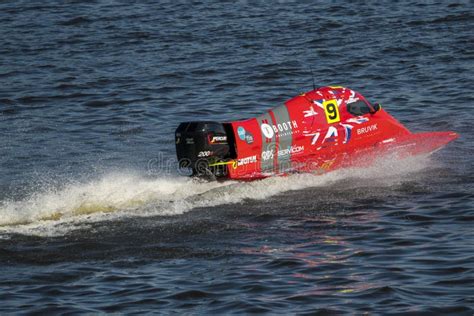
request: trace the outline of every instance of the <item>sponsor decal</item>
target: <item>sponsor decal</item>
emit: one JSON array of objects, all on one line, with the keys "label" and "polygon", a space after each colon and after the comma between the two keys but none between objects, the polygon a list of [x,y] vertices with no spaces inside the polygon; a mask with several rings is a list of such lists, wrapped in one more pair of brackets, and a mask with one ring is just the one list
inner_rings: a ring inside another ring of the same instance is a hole
[{"label": "sponsor decal", "polygon": [[272,138],[274,136],[274,132],[272,127],[268,124],[267,123],[263,123],[262,125],[261,123],[261,130],[265,137],[268,138]]},{"label": "sponsor decal", "polygon": [[[304,151],[304,146],[290,146],[290,147],[278,151],[277,155],[279,157],[288,155],[292,155],[300,153]],[[268,151],[263,151],[261,155],[262,160],[266,161],[274,158],[274,151],[272,150],[266,150]]]},{"label": "sponsor decal", "polygon": [[214,144],[215,143],[227,143],[227,136],[213,136],[211,140],[210,139],[210,143]]},{"label": "sponsor decal", "polygon": [[272,138],[277,132],[279,136],[283,136],[292,135],[295,129],[299,128],[296,120],[292,120],[294,121],[290,121],[276,124],[272,125],[265,123],[261,124],[261,128],[262,132],[266,138]]},{"label": "sponsor decal", "polygon": [[359,135],[371,132],[377,130],[377,124],[375,124],[365,127],[357,129],[357,135]]},{"label": "sponsor decal", "polygon": [[274,155],[274,154],[273,150],[266,150],[268,151],[263,151],[261,155],[262,160],[266,161],[272,159],[273,159]]},{"label": "sponsor decal", "polygon": [[239,126],[237,129],[237,131],[238,135],[241,140],[245,140],[246,131],[245,130],[243,127]]},{"label": "sponsor decal", "polygon": [[243,158],[237,160],[237,166],[241,166],[257,162],[257,156],[255,155],[253,156],[251,156]]},{"label": "sponsor decal", "polygon": [[246,142],[247,144],[251,144],[254,142],[254,138],[252,134],[244,129],[243,127],[239,126],[237,129],[237,131],[238,135],[241,140]]},{"label": "sponsor decal", "polygon": [[245,140],[247,144],[252,144],[254,141],[253,135],[249,133],[247,133],[245,137]]},{"label": "sponsor decal", "polygon": [[278,152],[278,156],[283,156],[288,155],[292,154],[291,155],[299,153],[304,151],[304,146],[291,146],[286,149],[279,150]]},{"label": "sponsor decal", "polygon": [[194,144],[194,138],[187,138],[185,139],[186,143],[187,144]]}]

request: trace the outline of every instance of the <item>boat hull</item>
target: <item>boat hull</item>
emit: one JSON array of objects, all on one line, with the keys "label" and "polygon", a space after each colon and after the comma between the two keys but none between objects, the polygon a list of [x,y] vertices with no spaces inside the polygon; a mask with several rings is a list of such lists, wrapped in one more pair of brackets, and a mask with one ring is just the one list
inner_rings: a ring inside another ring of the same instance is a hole
[{"label": "boat hull", "polygon": [[370,103],[359,93],[347,88],[330,86],[319,88],[300,95],[256,117],[244,120],[221,123],[217,122],[190,122],[182,123],[176,132],[176,148],[181,165],[186,165],[193,170],[193,175],[244,180],[249,180],[297,172],[321,173],[339,168],[370,165],[375,160],[386,154],[395,154],[400,157],[430,153],[439,149],[459,136],[454,132],[434,132],[412,133],[379,105]]}]

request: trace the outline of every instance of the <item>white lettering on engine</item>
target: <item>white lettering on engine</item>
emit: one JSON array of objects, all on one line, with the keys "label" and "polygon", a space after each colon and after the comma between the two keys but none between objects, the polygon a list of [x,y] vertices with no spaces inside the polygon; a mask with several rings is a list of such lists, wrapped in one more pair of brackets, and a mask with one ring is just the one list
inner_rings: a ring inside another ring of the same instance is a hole
[{"label": "white lettering on engine", "polygon": [[212,141],[211,139],[211,143],[220,142],[225,142],[227,141],[227,137],[225,136],[213,136]]}]

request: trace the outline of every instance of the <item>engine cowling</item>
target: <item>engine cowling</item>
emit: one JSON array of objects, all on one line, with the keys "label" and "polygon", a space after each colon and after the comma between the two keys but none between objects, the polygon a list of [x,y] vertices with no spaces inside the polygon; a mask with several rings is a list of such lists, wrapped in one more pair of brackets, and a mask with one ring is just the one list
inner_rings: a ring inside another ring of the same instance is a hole
[{"label": "engine cowling", "polygon": [[226,176],[227,168],[223,165],[219,164],[219,162],[235,158],[235,150],[233,133],[230,124],[211,121],[206,121],[202,122],[185,122],[180,124],[176,130],[175,135],[176,151],[179,164],[179,168],[187,168],[192,169],[192,175],[217,177]]}]

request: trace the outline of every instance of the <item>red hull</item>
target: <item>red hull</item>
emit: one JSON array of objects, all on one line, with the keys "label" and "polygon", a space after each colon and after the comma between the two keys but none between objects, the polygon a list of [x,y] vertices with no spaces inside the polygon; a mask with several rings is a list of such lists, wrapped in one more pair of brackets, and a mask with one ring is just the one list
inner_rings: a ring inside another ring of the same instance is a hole
[{"label": "red hull", "polygon": [[318,173],[344,167],[368,165],[381,155],[395,152],[401,156],[427,154],[437,150],[459,136],[453,132],[440,132],[412,133],[384,110],[372,105],[359,93],[344,87],[323,87],[296,97],[258,117],[242,121],[230,122],[235,136],[235,145],[236,158],[218,163],[226,165],[228,178],[235,179],[252,179],[297,172],[307,172]]}]

